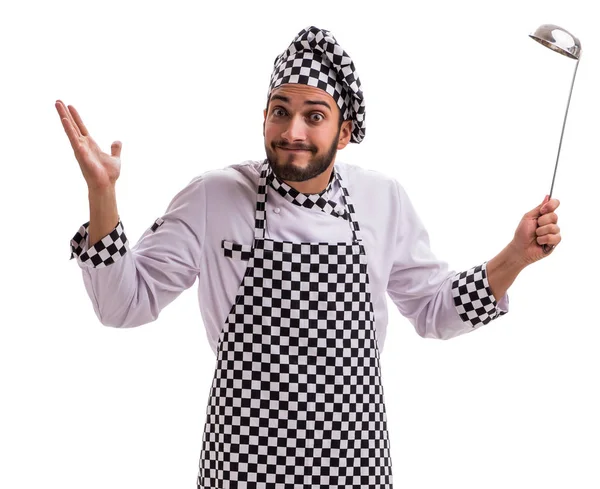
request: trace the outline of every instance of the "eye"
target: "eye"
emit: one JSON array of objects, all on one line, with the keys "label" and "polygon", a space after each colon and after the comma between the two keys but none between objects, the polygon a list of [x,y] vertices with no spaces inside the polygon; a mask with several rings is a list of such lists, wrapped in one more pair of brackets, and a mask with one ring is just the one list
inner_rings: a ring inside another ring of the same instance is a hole
[{"label": "eye", "polygon": [[283,108],[279,107],[275,107],[272,112],[273,115],[277,117],[281,117],[287,114],[286,113],[286,112]]},{"label": "eye", "polygon": [[323,120],[324,118],[323,114],[319,113],[312,113],[310,116],[311,121],[314,122],[319,122]]}]

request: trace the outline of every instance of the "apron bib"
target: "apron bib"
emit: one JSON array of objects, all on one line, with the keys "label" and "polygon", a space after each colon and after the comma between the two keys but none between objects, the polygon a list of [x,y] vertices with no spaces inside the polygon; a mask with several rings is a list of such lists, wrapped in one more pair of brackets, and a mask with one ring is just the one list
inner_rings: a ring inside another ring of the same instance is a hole
[{"label": "apron bib", "polygon": [[350,243],[291,243],[265,239],[267,178],[272,170],[267,160],[262,166],[257,197],[254,246],[249,246],[223,241],[224,254],[232,259],[248,260],[247,269],[218,341],[216,366],[208,403],[197,482],[198,489],[392,489],[392,474],[387,423],[365,249],[359,237],[360,227],[353,219],[354,210],[347,189],[341,184],[354,240]]}]

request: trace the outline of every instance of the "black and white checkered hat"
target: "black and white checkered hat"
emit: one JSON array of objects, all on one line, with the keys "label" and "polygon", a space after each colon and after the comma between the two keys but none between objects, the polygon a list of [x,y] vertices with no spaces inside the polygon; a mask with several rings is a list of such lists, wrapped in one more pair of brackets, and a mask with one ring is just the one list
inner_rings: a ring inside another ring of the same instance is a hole
[{"label": "black and white checkered hat", "polygon": [[273,89],[281,85],[289,83],[304,84],[322,89],[332,96],[343,114],[344,120],[353,120],[352,142],[359,143],[363,140],[365,133],[365,107],[361,84],[352,61],[348,54],[343,50],[329,31],[312,26],[302,30],[284,52],[275,59],[274,66],[268,93],[268,98]]}]

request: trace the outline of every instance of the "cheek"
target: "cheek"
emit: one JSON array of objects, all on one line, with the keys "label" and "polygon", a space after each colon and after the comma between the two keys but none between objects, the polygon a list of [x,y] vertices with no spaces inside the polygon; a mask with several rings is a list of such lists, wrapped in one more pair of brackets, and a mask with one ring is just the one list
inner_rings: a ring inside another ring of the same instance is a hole
[{"label": "cheek", "polygon": [[264,126],[264,136],[266,141],[270,141],[277,138],[277,134],[278,134],[276,127],[274,127],[274,125],[267,123]]},{"label": "cheek", "polygon": [[316,133],[312,139],[313,144],[319,147],[321,151],[327,151],[330,147],[334,140],[333,139],[336,134],[335,132],[331,133],[328,131],[321,131]]}]

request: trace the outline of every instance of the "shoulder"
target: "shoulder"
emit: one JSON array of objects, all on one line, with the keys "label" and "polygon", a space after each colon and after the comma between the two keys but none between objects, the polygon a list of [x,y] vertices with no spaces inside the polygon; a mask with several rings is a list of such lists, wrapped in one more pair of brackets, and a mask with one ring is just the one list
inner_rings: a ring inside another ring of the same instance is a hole
[{"label": "shoulder", "polygon": [[246,215],[249,209],[253,209],[255,204],[262,161],[249,160],[244,162],[218,169],[210,170],[193,178],[184,191],[193,201],[201,203],[202,211],[217,216]]},{"label": "shoulder", "polygon": [[240,186],[246,186],[258,183],[260,168],[263,161],[257,161],[249,160],[242,163],[232,165],[219,169],[210,170],[193,178],[189,185],[202,186],[208,191],[215,192],[219,192],[225,190],[230,190]]},{"label": "shoulder", "polygon": [[247,161],[242,163],[233,165],[220,169],[211,170],[196,176],[186,185],[178,191],[171,201],[169,208],[174,209],[194,211],[200,210],[205,211],[207,205],[215,205],[223,209],[244,206],[247,200],[252,200],[257,189],[262,161]]},{"label": "shoulder", "polygon": [[219,196],[231,199],[232,196],[249,192],[247,191],[255,192],[258,184],[262,161],[257,161],[249,160],[242,163],[232,165],[219,169],[210,170],[194,177],[178,194],[178,196],[184,194],[190,197],[200,197],[208,199],[219,199]]},{"label": "shoulder", "polygon": [[404,190],[398,181],[389,175],[379,171],[365,168],[357,165],[340,162],[336,162],[335,167],[340,175],[343,183],[348,189],[351,195],[367,195],[371,198],[383,198],[389,201],[390,198],[396,199],[405,197]]}]

